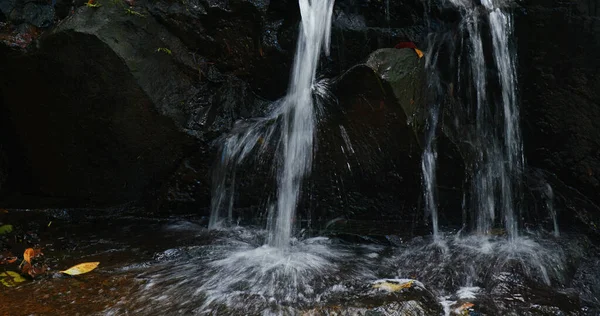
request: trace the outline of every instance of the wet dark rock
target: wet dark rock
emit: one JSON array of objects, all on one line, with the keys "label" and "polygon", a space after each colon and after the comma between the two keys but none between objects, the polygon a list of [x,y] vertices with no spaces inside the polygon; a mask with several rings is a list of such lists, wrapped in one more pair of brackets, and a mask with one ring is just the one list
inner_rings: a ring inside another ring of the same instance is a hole
[{"label": "wet dark rock", "polygon": [[[229,57],[219,60],[191,52],[181,39],[173,36],[154,16],[162,17],[163,11],[187,14],[181,24],[186,25],[204,14],[203,4],[186,3],[197,11],[173,3],[171,7],[161,7],[158,2],[149,5],[152,15],[141,7],[133,7],[130,15],[119,5],[96,8],[82,7],[72,16],[44,36],[39,42],[37,50],[31,49],[31,53],[8,52],[9,59],[1,65],[3,72],[10,75],[3,78],[2,87],[9,124],[3,127],[16,136],[10,140],[20,149],[13,152],[11,160],[18,161],[24,156],[21,171],[24,175],[21,185],[13,191],[61,198],[76,203],[116,203],[134,200],[144,196],[151,201],[158,197],[160,207],[170,208],[168,201],[178,203],[186,199],[201,208],[209,205],[210,169],[214,155],[210,153],[209,143],[233,126],[235,120],[261,114],[263,101],[256,97],[248,84],[226,71],[239,68],[242,61],[236,62]],[[235,23],[215,8],[211,18],[214,23]],[[37,94],[28,94],[23,90],[35,83]],[[31,74],[22,69],[37,69]],[[189,161],[200,161],[192,166]]]},{"label": "wet dark rock", "polygon": [[498,275],[494,276],[486,293],[473,302],[476,306],[475,310],[481,312],[485,315],[494,315],[512,313],[519,315],[584,315],[577,293],[573,293],[567,289],[556,289],[550,286],[531,282],[518,274],[506,272]]},{"label": "wet dark rock", "polygon": [[554,174],[542,169],[529,167],[525,176],[527,185],[526,190],[526,195],[529,201],[527,211],[522,215],[526,222],[530,227],[535,226],[542,227],[549,232],[554,232],[554,219],[552,216],[553,212],[556,217],[556,223],[559,227],[559,231],[578,231],[587,233],[593,240],[600,240],[600,207],[590,198],[575,188],[568,185]]},{"label": "wet dark rock", "polygon": [[366,64],[377,73],[381,80],[388,83],[392,89],[396,101],[403,109],[407,117],[407,122],[412,126],[416,133],[420,132],[424,124],[423,120],[424,94],[423,88],[425,84],[424,71],[424,60],[419,58],[414,50],[410,49],[401,49],[389,48],[375,51],[367,59]]},{"label": "wet dark rock", "polygon": [[4,191],[6,189],[5,185],[8,179],[9,167],[8,162],[8,158],[6,150],[2,144],[0,144],[0,192]]},{"label": "wet dark rock", "polygon": [[[198,107],[193,111],[188,123],[186,131],[191,134],[201,138],[209,140],[216,139],[231,129],[236,120],[249,118],[263,115],[267,103],[255,96],[246,83],[235,77],[216,75],[211,79],[217,82],[200,86],[199,92],[191,102]],[[161,187],[158,193],[157,203],[153,206],[162,212],[173,213],[188,212],[208,214],[208,208],[211,195],[213,176],[218,153],[219,141],[214,141],[201,147],[194,153],[183,159],[175,171]],[[254,196],[254,200],[260,200],[262,196],[259,192],[254,192],[249,187],[247,196]]]},{"label": "wet dark rock", "polygon": [[[21,193],[61,198],[71,204],[107,204],[124,202],[139,198],[149,186],[156,186],[174,167],[193,143],[191,138],[178,130],[177,125],[185,122],[185,104],[180,104],[194,90],[190,83],[191,77],[176,60],[180,45],[165,33],[160,41],[160,31],[156,25],[141,17],[136,20],[128,17],[118,9],[105,6],[97,9],[80,8],[79,13],[45,36],[39,45],[39,50],[26,55],[11,51],[1,65],[3,75],[1,84],[5,107],[12,125],[3,127],[16,136],[13,140],[21,150],[11,154],[16,161],[22,155],[25,159],[23,177],[30,177],[21,181]],[[174,57],[156,51],[158,47],[169,47],[176,52]],[[36,89],[34,94],[25,88]]]},{"label": "wet dark rock", "polygon": [[[374,64],[374,59],[380,58],[380,63],[389,63],[396,69],[389,71],[402,75],[387,82],[386,73],[380,73],[365,64],[355,66],[333,83],[332,92],[337,98],[337,103],[325,104],[325,114],[317,133],[317,151],[312,175],[308,181],[306,208],[312,210],[311,220],[324,223],[341,216],[345,219],[334,226],[336,231],[360,230],[367,234],[382,229],[377,233],[385,234],[384,229],[371,227],[370,221],[394,223],[404,227],[414,225],[419,217],[417,205],[420,198],[420,148],[417,135],[409,123],[409,115],[402,106],[410,106],[410,98],[419,103],[422,84],[418,56],[411,50],[392,50],[387,55],[380,52],[371,55],[370,62]],[[399,84],[405,84],[415,79],[400,99],[393,93]],[[398,226],[390,224],[387,232],[397,230]],[[359,219],[359,227],[352,223]]]},{"label": "wet dark rock", "polygon": [[437,299],[423,284],[416,280],[402,279],[387,279],[377,281],[372,284],[364,284],[352,286],[349,292],[343,291],[339,293],[334,292],[326,295],[328,304],[324,306],[305,311],[305,315],[338,315],[342,316],[359,315],[439,315],[443,313],[442,308]]},{"label": "wet dark rock", "polygon": [[30,2],[25,4],[23,8],[23,15],[22,17],[24,21],[33,25],[37,27],[48,27],[52,25],[54,18],[54,8],[50,5],[43,5],[35,3]]},{"label": "wet dark rock", "polygon": [[55,12],[53,6],[43,2],[16,0],[7,0],[0,3],[0,10],[5,17],[13,23],[17,24],[26,23],[39,27],[48,27],[52,25],[54,20],[54,14]]},{"label": "wet dark rock", "polygon": [[[600,67],[600,20],[600,6],[597,1],[537,1],[531,0],[522,2],[523,7],[516,11],[515,29],[518,40],[519,64],[519,80],[521,88],[521,106],[526,157],[529,165],[555,174],[566,187],[579,191],[594,205],[591,209],[579,212],[597,213],[600,197],[597,193],[600,189],[600,141],[596,135],[600,135],[600,127],[597,123],[600,119],[600,80],[597,74]],[[568,190],[559,194],[569,195]]]}]

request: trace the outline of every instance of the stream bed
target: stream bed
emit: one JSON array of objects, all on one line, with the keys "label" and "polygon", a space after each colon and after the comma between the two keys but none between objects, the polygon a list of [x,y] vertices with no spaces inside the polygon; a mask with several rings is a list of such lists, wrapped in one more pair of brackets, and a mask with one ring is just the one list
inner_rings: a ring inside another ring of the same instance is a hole
[{"label": "stream bed", "polygon": [[[266,246],[267,231],[250,227],[236,227],[220,230],[207,230],[207,218],[194,216],[160,217],[143,217],[135,207],[109,210],[9,210],[0,214],[0,223],[13,225],[13,231],[0,236],[3,257],[16,256],[17,261],[0,265],[1,271],[18,271],[24,249],[31,247],[41,250],[42,254],[32,259],[33,267],[45,267],[32,277],[25,273],[23,281],[0,288],[1,315],[66,315],[598,315],[600,308],[599,251],[586,236],[566,232],[556,239],[550,232],[527,232],[510,243],[500,230],[489,236],[467,235],[457,231],[445,232],[435,241],[429,236],[411,238],[400,235],[347,236],[324,232],[318,237],[306,232],[303,238],[293,239],[290,248],[282,249]],[[58,272],[79,263],[100,261],[97,269],[82,275],[70,276]]]}]

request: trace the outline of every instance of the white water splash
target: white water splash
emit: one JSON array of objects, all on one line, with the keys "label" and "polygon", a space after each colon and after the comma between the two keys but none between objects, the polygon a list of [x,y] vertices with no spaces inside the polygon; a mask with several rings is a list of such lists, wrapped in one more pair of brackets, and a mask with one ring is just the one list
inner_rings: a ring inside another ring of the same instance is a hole
[{"label": "white water splash", "polygon": [[463,287],[472,287],[484,283],[487,276],[496,274],[513,269],[517,269],[530,278],[549,285],[555,281],[561,281],[567,268],[565,255],[558,245],[548,241],[539,242],[529,238],[521,237],[511,240],[501,237],[469,235],[465,237],[458,236],[445,238],[444,243],[430,243],[422,240],[409,243],[406,247],[399,250],[397,255],[390,259],[389,264],[399,265],[398,275],[415,275],[421,281],[429,286],[442,289],[459,285]]}]

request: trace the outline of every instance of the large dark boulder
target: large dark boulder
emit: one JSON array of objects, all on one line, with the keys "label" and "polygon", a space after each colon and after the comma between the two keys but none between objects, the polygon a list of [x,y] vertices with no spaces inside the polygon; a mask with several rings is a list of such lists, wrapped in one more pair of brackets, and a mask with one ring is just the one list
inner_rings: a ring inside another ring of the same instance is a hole
[{"label": "large dark boulder", "polygon": [[[0,82],[3,98],[3,120],[9,123],[2,126],[4,135],[14,135],[8,140],[13,149],[8,153],[11,167],[10,192],[63,199],[59,204],[82,205],[114,204],[138,200],[150,188],[159,186],[176,167],[185,154],[197,146],[193,131],[186,133],[198,111],[205,107],[207,112],[210,105],[191,102],[199,90],[193,86],[198,75],[191,66],[192,60],[184,46],[149,16],[129,15],[120,7],[103,6],[99,8],[80,7],[78,12],[39,40],[38,49],[26,54],[19,51],[6,51],[0,65],[3,75]],[[36,202],[10,199],[5,204],[23,207]],[[157,48],[169,48],[168,53]]]},{"label": "large dark boulder", "polygon": [[[600,216],[597,206],[584,208],[583,204],[600,205],[600,138],[600,78],[597,73],[600,69],[600,1],[545,1],[530,0],[522,2],[522,8],[516,10],[515,30],[518,44],[519,74],[525,155],[529,165],[555,174],[557,187],[571,189],[555,192],[573,199],[567,205],[580,204],[579,212],[591,212],[587,215],[579,214],[582,219],[587,218],[587,224],[598,232],[599,222],[591,218]],[[570,207],[561,207],[559,216],[573,214]],[[586,196],[585,203],[578,203],[583,200],[579,196]],[[578,195],[573,195],[569,190],[574,190]]]},{"label": "large dark boulder", "polygon": [[[74,32],[52,34],[42,42],[42,48],[33,55],[9,57],[0,67],[3,75],[1,84],[9,126],[3,126],[3,130],[15,136],[13,147],[22,151],[9,152],[15,191],[32,195],[66,199],[62,203],[73,205],[122,203],[140,198],[146,186],[166,176],[181,157],[185,147],[193,144],[188,136],[178,131],[173,121],[159,114],[152,101],[140,87],[122,59],[108,46],[92,35]],[[17,200],[14,205],[23,207],[36,202]]]},{"label": "large dark boulder", "polygon": [[[191,211],[209,207],[212,168],[217,152],[216,139],[233,127],[236,120],[262,116],[269,102],[285,94],[296,44],[299,16],[297,1],[127,1],[96,1],[101,7],[84,6],[81,0],[73,2],[75,11],[69,15],[71,3],[59,0],[53,3],[56,16],[33,14],[35,10],[22,10],[26,3],[15,0],[3,3],[3,15],[8,23],[2,25],[9,32],[0,36],[1,41],[15,50],[2,47],[0,90],[2,94],[0,142],[6,157],[2,201],[7,205],[26,207],[31,205],[46,206],[49,197],[54,205],[91,205],[125,203],[146,197],[156,209]],[[331,59],[322,58],[322,74],[333,77],[365,59],[373,50],[406,40],[419,41],[424,35],[423,5],[419,1],[382,3],[369,1],[338,1],[334,11]],[[395,138],[407,136],[410,140],[398,147],[390,145],[389,154],[411,152],[411,181],[418,188],[418,136],[407,126],[402,97],[392,98],[394,88],[383,88],[370,74],[371,85],[361,93],[377,86],[380,92],[371,101],[379,103],[386,94],[384,102],[394,114],[374,114],[363,125],[376,124],[381,144],[393,142]],[[387,170],[390,160],[395,169],[403,168],[396,158],[389,160],[373,146],[363,154],[363,159],[379,159],[368,181],[375,181],[377,170]],[[340,98],[352,110],[362,95],[345,96],[346,92],[340,90]],[[256,205],[264,192],[249,191],[256,195],[245,200],[244,205]],[[38,38],[38,34],[57,20],[63,19]],[[399,184],[394,184],[385,189],[389,197]],[[331,122],[344,119],[340,109]],[[362,132],[346,131],[360,138]],[[36,21],[46,16],[49,23]],[[359,126],[359,114],[352,119]],[[47,3],[29,2],[44,7]]]}]

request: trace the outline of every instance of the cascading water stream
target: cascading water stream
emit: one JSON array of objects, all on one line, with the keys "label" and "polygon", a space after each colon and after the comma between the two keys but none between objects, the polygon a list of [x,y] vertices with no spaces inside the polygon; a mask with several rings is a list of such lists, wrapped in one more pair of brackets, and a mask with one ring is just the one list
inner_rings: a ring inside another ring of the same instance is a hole
[{"label": "cascading water stream", "polygon": [[278,184],[277,216],[269,237],[269,244],[276,247],[284,247],[288,245],[292,234],[292,225],[299,196],[303,177],[310,172],[313,152],[313,142],[315,131],[315,114],[312,99],[312,90],[318,64],[321,48],[328,54],[331,22],[334,0],[300,0],[299,3],[302,20],[300,35],[298,41],[293,73],[289,90],[284,103],[284,112],[281,144],[283,148],[281,171],[279,175]]},{"label": "cascading water stream", "polygon": [[[461,29],[467,38],[463,53],[467,53],[466,59],[471,79],[458,82],[469,87],[462,87],[462,91],[469,91],[462,104],[464,113],[470,118],[456,126],[463,138],[461,141],[469,143],[472,149],[467,171],[470,171],[470,201],[466,206],[471,213],[474,220],[476,233],[484,235],[489,234],[497,223],[498,215],[502,216],[501,220],[510,239],[514,239],[518,234],[518,224],[515,212],[518,208],[519,185],[524,161],[520,133],[516,93],[516,85],[515,52],[510,49],[512,37],[512,19],[510,14],[504,11],[504,7],[510,4],[510,0],[483,0],[479,6],[475,1],[459,0],[450,0],[452,4],[460,10],[463,19]],[[425,188],[426,212],[431,213],[435,237],[437,235],[437,213],[434,189],[435,183],[435,151],[431,146],[436,133],[428,132],[423,159],[423,167]],[[489,66],[484,53],[484,37],[482,33],[482,24],[488,22],[492,40],[492,52],[499,79],[488,78]],[[430,109],[429,124],[435,127],[439,119],[437,106]],[[493,84],[498,84],[502,95],[497,102],[488,88]]]},{"label": "cascading water stream", "polygon": [[[427,77],[429,118],[426,127],[422,165],[426,210],[432,217],[434,244],[423,238],[409,240],[386,234],[386,245],[366,236],[365,242],[323,237],[292,239],[293,223],[303,178],[310,172],[319,101],[312,96],[323,96],[323,85],[314,82],[321,47],[327,51],[333,0],[300,0],[302,23],[288,96],[272,104],[267,117],[240,121],[223,140],[214,178],[210,229],[233,223],[234,190],[239,166],[247,160],[277,155],[277,202],[270,207],[268,230],[239,227],[218,231],[206,231],[195,223],[170,223],[162,229],[186,243],[181,247],[160,251],[150,262],[125,268],[147,270],[137,278],[143,282],[105,315],[138,314],[242,315],[401,314],[440,315],[443,307],[447,315],[484,313],[490,315],[529,314],[541,311],[574,313],[587,307],[573,294],[579,287],[597,309],[598,282],[578,283],[572,269],[576,260],[586,264],[581,276],[594,275],[599,262],[585,259],[584,245],[589,241],[564,237],[544,240],[537,234],[518,236],[516,215],[523,158],[516,95],[515,57],[510,48],[512,20],[502,7],[509,2],[468,0],[450,0],[462,13],[462,23],[459,32],[453,26],[441,33],[430,32],[425,65]],[[446,139],[456,144],[465,161],[470,187],[463,209],[471,212],[476,235],[444,234],[439,233],[436,185],[438,132],[447,133],[439,142],[439,149],[445,149]],[[558,236],[553,187],[546,183],[542,190]],[[353,144],[344,125],[339,125],[341,137],[352,155],[362,149]],[[498,224],[500,212],[509,238],[489,234]]]},{"label": "cascading water stream", "polygon": [[[275,247],[282,248],[289,246],[292,233],[295,213],[299,198],[303,179],[311,170],[316,121],[313,99],[313,89],[321,48],[328,54],[334,0],[298,0],[302,20],[298,40],[293,70],[287,95],[278,103],[278,107],[266,118],[233,130],[230,136],[223,142],[221,160],[214,176],[212,208],[210,223],[211,228],[217,227],[221,221],[221,210],[227,208],[228,218],[232,222],[233,194],[235,183],[235,169],[253,150],[257,143],[263,144],[259,153],[264,152],[264,144],[268,143],[276,128],[274,122],[279,123],[280,138],[279,151],[277,202],[268,224],[269,228],[268,244]],[[227,185],[228,178],[231,184]]]}]

